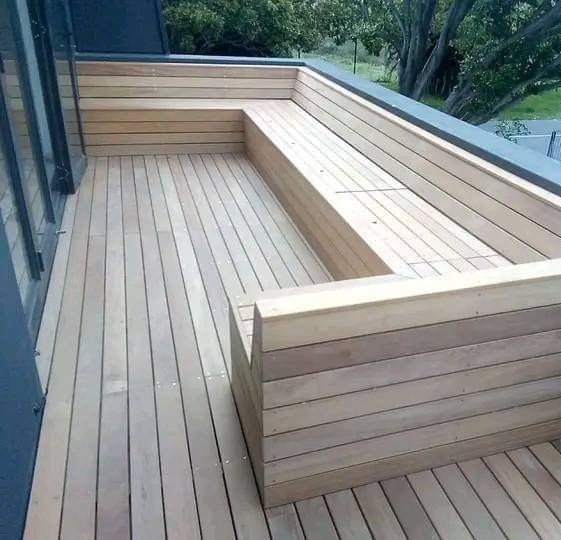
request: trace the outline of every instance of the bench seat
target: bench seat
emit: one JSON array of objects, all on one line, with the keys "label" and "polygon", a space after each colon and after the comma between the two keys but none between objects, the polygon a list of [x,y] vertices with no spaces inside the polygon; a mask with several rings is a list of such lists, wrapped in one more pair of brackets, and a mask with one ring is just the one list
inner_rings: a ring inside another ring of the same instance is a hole
[{"label": "bench seat", "polygon": [[[509,265],[509,261],[467,230],[427,203],[410,189],[387,173],[292,102],[278,101],[267,106],[249,107],[245,109],[246,148],[250,156],[258,166],[279,198],[292,210],[292,215],[307,233],[308,239],[323,256],[335,277],[346,279],[376,274],[393,273],[415,277],[448,274]],[[296,199],[305,197],[306,202],[308,217]],[[338,230],[329,230],[339,221]],[[331,238],[317,238],[322,234]]]}]

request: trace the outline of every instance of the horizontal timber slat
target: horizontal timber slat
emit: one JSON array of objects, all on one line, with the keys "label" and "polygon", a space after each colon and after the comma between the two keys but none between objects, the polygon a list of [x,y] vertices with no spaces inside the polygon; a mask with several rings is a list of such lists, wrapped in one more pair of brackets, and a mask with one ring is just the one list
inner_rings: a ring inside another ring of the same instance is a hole
[{"label": "horizontal timber slat", "polygon": [[297,68],[292,67],[278,66],[219,65],[210,65],[175,63],[111,62],[101,62],[79,61],[77,67],[79,76],[97,76],[101,75],[124,76],[198,77],[261,78],[281,78],[292,79],[296,78]]},{"label": "horizontal timber slat", "polygon": [[547,261],[485,270],[478,272],[435,277],[379,287],[374,285],[338,292],[327,291],[319,294],[305,294],[288,298],[262,299],[256,303],[264,325],[263,352],[292,347],[418,326],[557,304],[561,302],[561,259]]}]

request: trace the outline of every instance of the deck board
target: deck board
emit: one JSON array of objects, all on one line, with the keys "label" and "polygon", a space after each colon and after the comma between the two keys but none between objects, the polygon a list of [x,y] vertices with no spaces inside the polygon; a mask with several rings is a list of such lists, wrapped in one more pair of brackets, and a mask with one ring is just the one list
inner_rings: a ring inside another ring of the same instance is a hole
[{"label": "deck board", "polygon": [[[196,155],[92,158],[78,195],[69,198],[64,218],[67,231],[59,245],[41,336],[46,351],[38,360],[48,394],[25,532],[26,540],[65,538],[245,538],[264,539],[449,537],[456,533],[477,538],[533,538],[561,531],[559,508],[561,493],[561,452],[551,443],[361,487],[263,511],[230,387],[227,298],[270,288],[289,287],[329,281],[331,277],[244,154]],[[448,244],[460,257],[448,261],[458,272],[503,262],[480,258],[461,243]],[[420,271],[435,274],[446,270],[427,264]],[[440,230],[436,222],[429,222],[433,231]],[[352,167],[365,171],[358,160]]]}]

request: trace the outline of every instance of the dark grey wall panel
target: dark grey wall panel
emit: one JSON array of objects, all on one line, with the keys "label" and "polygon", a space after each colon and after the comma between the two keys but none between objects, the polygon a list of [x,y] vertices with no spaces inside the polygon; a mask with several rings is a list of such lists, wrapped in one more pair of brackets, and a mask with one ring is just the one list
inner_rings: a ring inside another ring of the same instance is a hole
[{"label": "dark grey wall panel", "polygon": [[81,52],[116,53],[147,53],[160,54],[168,52],[167,39],[161,15],[161,0],[70,0],[70,4],[77,50]]},{"label": "dark grey wall panel", "polygon": [[20,537],[23,530],[29,491],[31,484],[36,449],[43,405],[43,398],[35,363],[35,359],[19,293],[15,274],[11,262],[9,248],[2,221],[0,219],[0,539],[15,539]]}]

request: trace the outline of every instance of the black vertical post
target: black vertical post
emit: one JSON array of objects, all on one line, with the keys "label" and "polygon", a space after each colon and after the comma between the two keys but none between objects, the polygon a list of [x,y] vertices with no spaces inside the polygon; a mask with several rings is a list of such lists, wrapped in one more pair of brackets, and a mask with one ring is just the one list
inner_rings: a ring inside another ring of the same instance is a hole
[{"label": "black vertical post", "polygon": [[358,40],[356,37],[354,40],[354,58],[353,69],[353,73],[356,74],[357,58]]}]

